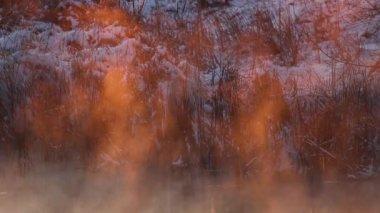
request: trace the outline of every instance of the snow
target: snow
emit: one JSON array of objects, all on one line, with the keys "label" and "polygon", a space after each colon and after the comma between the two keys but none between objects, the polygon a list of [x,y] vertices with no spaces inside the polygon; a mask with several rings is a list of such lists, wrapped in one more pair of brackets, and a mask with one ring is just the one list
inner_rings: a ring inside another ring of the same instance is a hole
[{"label": "snow", "polygon": [[365,44],[361,47],[365,50],[372,51],[376,51],[376,52],[380,51],[380,44],[378,43],[369,43]]},{"label": "snow", "polygon": [[9,35],[5,35],[0,38],[0,50],[5,51],[11,51],[13,50],[22,48],[22,44],[26,42],[32,35],[32,34],[30,31],[26,30],[19,30],[12,32]]},{"label": "snow", "polygon": [[185,165],[184,160],[183,162],[182,156],[179,156],[173,163],[172,161],[172,165],[176,167],[184,167]]}]

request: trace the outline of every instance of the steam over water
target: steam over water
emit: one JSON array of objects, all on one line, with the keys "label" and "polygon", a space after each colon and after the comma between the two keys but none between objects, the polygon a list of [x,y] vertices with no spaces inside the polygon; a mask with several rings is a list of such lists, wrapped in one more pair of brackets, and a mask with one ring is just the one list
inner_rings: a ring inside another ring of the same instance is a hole
[{"label": "steam over water", "polygon": [[76,213],[99,212],[119,213],[124,212],[215,212],[378,212],[380,208],[379,198],[380,194],[380,181],[375,179],[357,182],[353,181],[340,182],[336,181],[326,181],[318,185],[318,189],[314,189],[307,183],[299,180],[283,179],[272,180],[248,179],[239,179],[233,178],[189,176],[178,177],[161,174],[147,173],[134,181],[125,174],[102,174],[69,168],[65,167],[46,167],[37,169],[27,177],[13,176],[9,174],[2,174],[0,188],[0,212],[31,213],[72,212]]}]

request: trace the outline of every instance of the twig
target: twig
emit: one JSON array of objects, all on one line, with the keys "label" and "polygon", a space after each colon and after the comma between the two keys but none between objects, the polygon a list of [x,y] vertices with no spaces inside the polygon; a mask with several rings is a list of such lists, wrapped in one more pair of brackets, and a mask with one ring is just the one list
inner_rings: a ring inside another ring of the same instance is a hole
[{"label": "twig", "polygon": [[336,156],[335,156],[331,153],[325,149],[321,147],[317,144],[314,142],[310,140],[305,142],[316,147],[329,156],[334,159],[337,159]]}]

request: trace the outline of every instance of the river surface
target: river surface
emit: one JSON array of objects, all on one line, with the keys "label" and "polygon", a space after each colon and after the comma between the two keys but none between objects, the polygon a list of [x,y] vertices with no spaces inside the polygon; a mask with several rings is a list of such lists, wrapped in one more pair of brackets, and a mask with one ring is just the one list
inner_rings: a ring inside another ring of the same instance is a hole
[{"label": "river surface", "polygon": [[2,172],[0,178],[0,212],[25,213],[71,212],[75,213],[100,212],[116,213],[121,212],[211,212],[347,212],[380,212],[380,181],[376,179],[356,181],[324,181],[317,185],[314,189],[301,181],[288,181],[258,180],[251,178],[238,181],[236,178],[224,178],[212,177],[204,178],[185,176],[166,178],[162,175],[136,176],[132,178],[125,174],[99,174],[95,172],[85,172],[79,169],[57,168],[44,168],[32,172],[23,177]]}]

